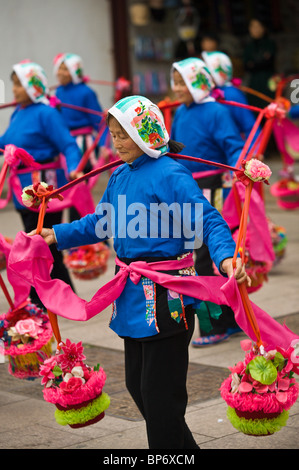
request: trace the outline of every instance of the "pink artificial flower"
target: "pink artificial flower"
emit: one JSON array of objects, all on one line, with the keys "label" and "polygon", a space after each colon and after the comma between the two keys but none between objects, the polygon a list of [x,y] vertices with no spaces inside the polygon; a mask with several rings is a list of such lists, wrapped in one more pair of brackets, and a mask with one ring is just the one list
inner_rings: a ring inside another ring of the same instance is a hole
[{"label": "pink artificial flower", "polygon": [[248,393],[252,391],[253,387],[253,385],[251,383],[243,381],[244,382],[241,382],[238,388],[238,391],[241,393]]},{"label": "pink artificial flower", "polygon": [[57,363],[56,359],[54,356],[47,359],[44,361],[43,365],[40,366],[40,370],[39,375],[43,377],[41,383],[42,385],[47,384],[49,380],[54,379],[55,379],[55,375],[53,373],[53,369]]},{"label": "pink artificial flower", "polygon": [[38,322],[32,319],[33,318],[27,318],[29,319],[20,320],[15,324],[15,328],[18,334],[21,335],[26,335],[33,338],[37,338],[39,334],[43,332],[43,328],[40,326],[40,322]]},{"label": "pink artificial flower", "polygon": [[72,343],[68,338],[65,343],[62,347],[62,349],[63,353],[59,355],[59,362],[63,370],[64,369],[72,369],[78,362],[82,361],[87,358],[83,355],[83,349],[82,342],[76,343]]},{"label": "pink artificial flower", "polygon": [[49,104],[50,106],[55,108],[56,107],[62,102],[55,96],[50,96],[49,100]]},{"label": "pink artificial flower", "polygon": [[241,86],[242,82],[242,79],[237,77],[233,78],[231,81],[232,85],[237,87]]},{"label": "pink artificial flower", "polygon": [[235,373],[239,375],[243,374],[245,370],[245,366],[243,362],[242,361],[238,362],[234,367],[229,367],[229,368],[233,374],[234,373]]},{"label": "pink artificial flower", "polygon": [[285,391],[287,391],[289,389],[290,383],[290,379],[286,378],[283,378],[278,380],[278,390]]},{"label": "pink artificial flower", "polygon": [[39,163],[36,163],[34,159],[28,152],[21,148],[19,148],[12,144],[9,144],[5,146],[4,153],[4,158],[6,163],[10,166],[17,166],[20,162],[20,161],[26,166],[37,167]]},{"label": "pink artificial flower", "polygon": [[292,355],[294,351],[294,347],[290,347],[286,350],[282,348],[278,347],[277,346],[277,351],[281,353],[283,357],[287,360],[287,362],[285,366],[282,370],[281,372],[284,374],[288,374],[289,372],[293,371],[296,373],[298,373],[298,368],[292,360]]},{"label": "pink artificial flower", "polygon": [[261,394],[263,393],[267,393],[269,388],[268,385],[258,384],[259,385],[255,385],[254,388],[256,392]]},{"label": "pink artificial flower", "polygon": [[252,341],[250,340],[244,340],[240,341],[240,343],[242,350],[246,352],[246,351],[250,351],[252,347]]},{"label": "pink artificial flower", "polygon": [[272,173],[272,172],[268,166],[259,160],[255,158],[251,159],[245,163],[245,168],[244,172],[246,176],[248,176],[251,180],[255,182],[262,181],[267,181],[270,177]]},{"label": "pink artificial flower", "polygon": [[65,393],[72,393],[83,385],[83,380],[79,377],[77,377],[71,376],[67,382],[64,382],[66,381],[61,382],[59,386],[61,390]]},{"label": "pink artificial flower", "polygon": [[12,144],[9,144],[5,146],[4,153],[4,159],[7,164],[12,167],[15,166],[17,166],[19,164],[19,160],[16,156],[16,152],[17,148],[16,146]]},{"label": "pink artificial flower", "polygon": [[212,90],[211,95],[215,100],[221,99],[222,100],[226,99],[225,98],[224,93],[221,89],[217,88],[216,88]]},{"label": "pink artificial flower", "polygon": [[276,382],[275,380],[272,384],[268,385],[269,392],[274,392],[276,389]]},{"label": "pink artificial flower", "polygon": [[284,403],[286,403],[288,398],[288,394],[285,392],[281,392],[277,391],[276,393],[276,397],[277,401],[278,401],[283,404]]}]

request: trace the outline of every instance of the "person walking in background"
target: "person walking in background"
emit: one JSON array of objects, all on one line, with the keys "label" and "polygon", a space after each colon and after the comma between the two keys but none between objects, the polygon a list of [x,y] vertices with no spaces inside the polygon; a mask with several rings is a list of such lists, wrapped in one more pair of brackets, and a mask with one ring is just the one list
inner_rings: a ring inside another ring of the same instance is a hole
[{"label": "person walking in background", "polygon": [[[248,86],[253,89],[271,97],[275,97],[268,87],[268,82],[271,76],[275,75],[275,66],[276,44],[270,37],[265,22],[257,18],[252,18],[249,24],[249,29],[250,39],[244,49],[243,59],[244,61],[244,68],[249,77]],[[257,96],[249,95],[248,100],[251,105],[259,107],[265,107],[265,102]]]}]

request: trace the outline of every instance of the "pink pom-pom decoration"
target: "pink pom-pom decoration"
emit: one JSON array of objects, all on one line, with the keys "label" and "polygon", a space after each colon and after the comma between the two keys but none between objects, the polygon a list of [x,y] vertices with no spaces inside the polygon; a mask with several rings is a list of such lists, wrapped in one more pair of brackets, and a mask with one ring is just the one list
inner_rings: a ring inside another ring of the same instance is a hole
[{"label": "pink pom-pom decoration", "polygon": [[56,96],[50,96],[49,99],[49,105],[54,108],[58,106],[61,102]]},{"label": "pink pom-pom decoration", "polygon": [[216,88],[212,90],[211,96],[216,100],[220,99],[224,100],[225,99],[224,92],[220,89],[218,88]]},{"label": "pink pom-pom decoration", "polygon": [[[52,185],[46,185],[48,184],[43,182],[39,182],[32,185],[23,188],[22,195],[22,202],[26,207],[31,208],[38,208],[41,203],[41,198],[43,195],[45,196],[54,189]],[[53,197],[60,199],[58,200],[63,200],[63,195],[58,194]],[[48,199],[51,200],[51,198]]]},{"label": "pink pom-pom decoration", "polygon": [[268,181],[272,173],[272,172],[268,166],[259,160],[254,158],[252,158],[252,159],[246,162],[245,161],[245,166],[244,171],[245,175],[253,181],[255,182],[259,182]]},{"label": "pink pom-pom decoration", "polygon": [[239,78],[236,77],[231,80],[232,85],[238,87],[242,85],[242,80],[243,79]]},{"label": "pink pom-pom decoration", "polygon": [[65,343],[60,344],[61,350],[53,357],[46,360],[40,369],[40,375],[42,376],[43,394],[46,401],[55,405],[57,409],[55,413],[55,417],[58,424],[64,425],[68,425],[73,428],[84,427],[99,421],[105,416],[105,410],[109,407],[110,401],[109,396],[102,391],[106,380],[106,375],[103,369],[98,364],[94,369],[84,363],[85,357],[83,353],[83,349],[82,342],[74,343],[67,339]]},{"label": "pink pom-pom decoration", "polygon": [[34,159],[28,152],[21,148],[19,148],[12,144],[9,144],[5,146],[4,153],[4,159],[7,164],[8,165],[14,167],[19,165],[20,161],[26,166],[30,167],[37,167],[38,165],[34,160]]},{"label": "pink pom-pom decoration", "polygon": [[222,384],[220,390],[222,397],[228,405],[227,415],[233,426],[240,431],[246,434],[259,436],[272,434],[278,431],[285,425],[288,418],[288,411],[297,400],[299,392],[299,386],[294,377],[294,373],[299,374],[298,359],[296,348],[298,340],[294,341],[287,350],[278,347],[274,350],[266,351],[262,345],[259,349],[255,344],[248,350],[250,340],[242,340],[241,346],[246,352],[244,361],[239,363],[234,367],[230,368],[231,374]]},{"label": "pink pom-pom decoration", "polygon": [[10,309],[7,313],[0,315],[0,352],[8,357],[9,363],[8,370],[10,374],[17,378],[31,380],[39,376],[39,367],[47,358],[51,357],[52,351],[52,330],[49,319],[42,309],[33,304],[29,303],[22,308],[16,309]]}]

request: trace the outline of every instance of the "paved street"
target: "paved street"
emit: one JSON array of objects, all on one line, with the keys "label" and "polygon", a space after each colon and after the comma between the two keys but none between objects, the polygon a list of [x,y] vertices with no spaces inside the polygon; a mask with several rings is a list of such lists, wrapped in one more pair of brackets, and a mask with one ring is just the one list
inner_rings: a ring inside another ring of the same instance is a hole
[{"label": "paved street", "polygon": [[[145,425],[125,389],[123,378],[123,342],[108,327],[111,311],[110,307],[106,311],[85,323],[74,322],[58,318],[62,337],[77,342],[82,340],[90,357],[103,365],[108,377],[105,390],[111,397],[111,406],[103,420],[92,426],[81,429],[66,428],[58,425],[54,417],[54,407],[43,400],[42,388],[38,379],[33,382],[18,380],[8,375],[6,363],[0,365],[0,449],[147,449]],[[187,421],[201,449],[299,449],[299,403],[295,404],[290,411],[290,416],[286,427],[272,436],[256,438],[239,433],[232,426],[226,417],[226,404],[221,398],[218,391],[222,378],[228,373],[227,367],[232,366],[244,357],[238,342],[246,336],[242,334],[231,338],[218,345],[197,349],[190,347],[190,368],[188,381],[190,400],[187,412]],[[287,212],[279,208],[266,187],[266,204],[268,216],[277,224],[286,228],[288,239],[287,251],[284,260],[272,270],[267,283],[257,292],[251,295],[251,299],[280,322],[284,322],[299,335],[299,210]],[[99,280],[83,281],[74,280],[78,295],[88,301],[98,288],[113,276],[114,269],[113,256],[110,257],[108,270]],[[22,228],[20,220],[10,203],[0,214],[0,231],[4,236],[14,237]],[[273,172],[272,183],[276,180],[281,164],[280,160],[274,159],[267,161]],[[95,200],[99,198],[108,179],[102,177],[94,192]],[[0,292],[0,312],[6,311],[8,307],[4,297]],[[2,275],[6,281],[5,271]],[[194,337],[198,335],[197,328]]]}]

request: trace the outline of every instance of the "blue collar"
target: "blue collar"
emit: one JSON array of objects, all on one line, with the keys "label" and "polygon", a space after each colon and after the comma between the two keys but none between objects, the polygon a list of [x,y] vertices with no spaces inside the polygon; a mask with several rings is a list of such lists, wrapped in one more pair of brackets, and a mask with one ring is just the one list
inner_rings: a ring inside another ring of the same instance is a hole
[{"label": "blue collar", "polygon": [[143,154],[131,163],[127,163],[127,165],[132,172],[132,170],[136,170],[139,168],[151,158],[147,154]]}]

